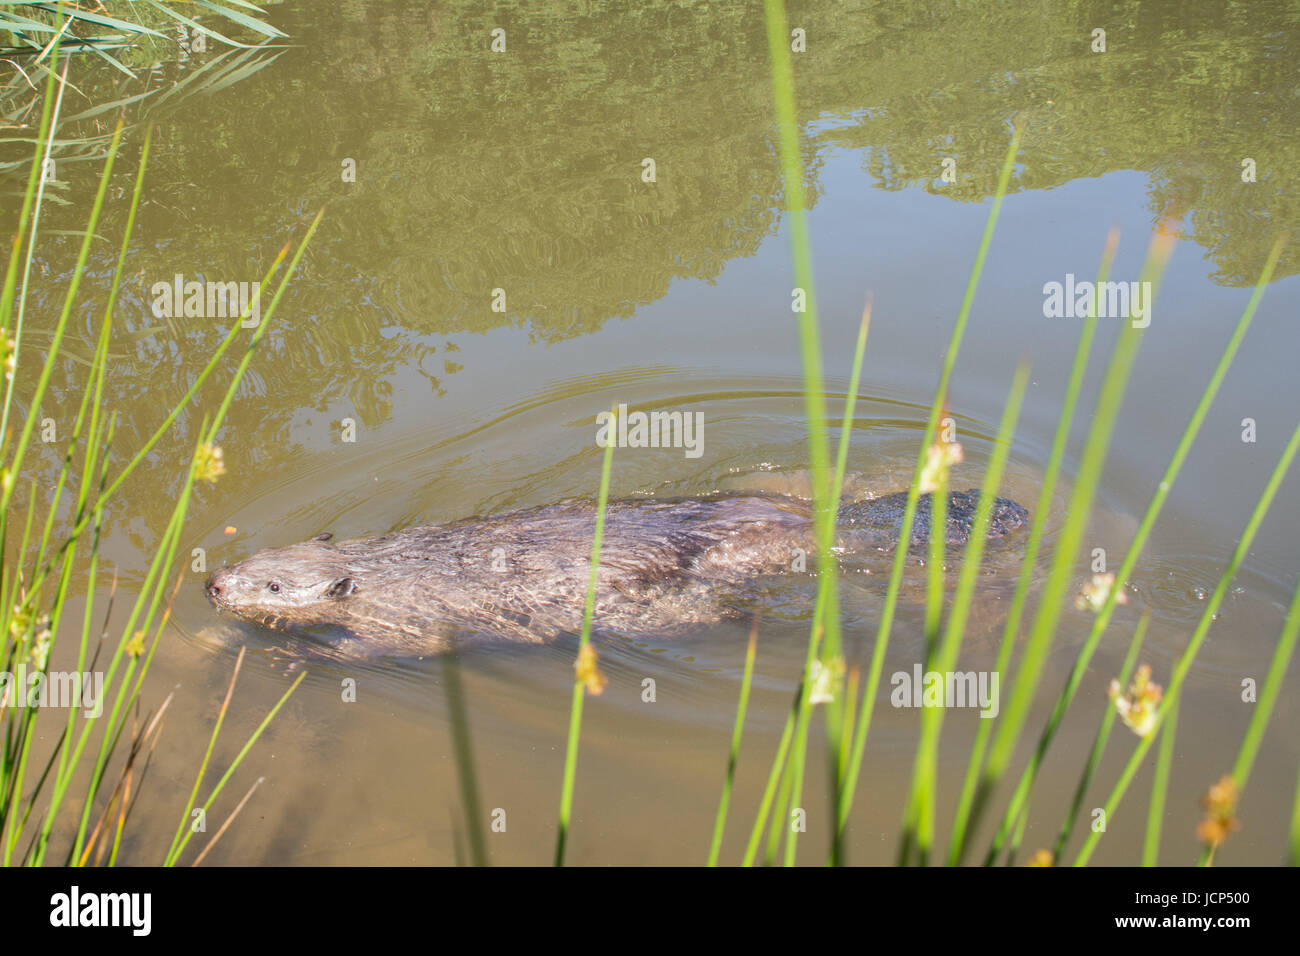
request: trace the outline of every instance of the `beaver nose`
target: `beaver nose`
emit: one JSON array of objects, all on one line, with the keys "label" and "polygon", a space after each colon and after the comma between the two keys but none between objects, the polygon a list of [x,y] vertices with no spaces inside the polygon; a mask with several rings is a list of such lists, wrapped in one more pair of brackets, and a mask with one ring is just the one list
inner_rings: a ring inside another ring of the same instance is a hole
[{"label": "beaver nose", "polygon": [[207,594],[210,599],[215,599],[221,596],[227,579],[229,575],[228,569],[224,568],[219,568],[211,575],[206,583],[205,588]]}]

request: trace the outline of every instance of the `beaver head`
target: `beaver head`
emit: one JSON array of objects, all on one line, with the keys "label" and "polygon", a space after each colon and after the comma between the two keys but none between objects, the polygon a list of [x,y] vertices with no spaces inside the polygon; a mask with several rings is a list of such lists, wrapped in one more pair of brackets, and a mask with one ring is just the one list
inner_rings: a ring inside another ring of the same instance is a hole
[{"label": "beaver head", "polygon": [[242,618],[273,627],[332,623],[338,616],[339,602],[357,592],[359,582],[351,572],[346,557],[333,546],[326,544],[330,536],[326,533],[311,541],[282,548],[262,551],[241,562],[214,570],[205,587],[208,598],[217,609],[229,611]]}]

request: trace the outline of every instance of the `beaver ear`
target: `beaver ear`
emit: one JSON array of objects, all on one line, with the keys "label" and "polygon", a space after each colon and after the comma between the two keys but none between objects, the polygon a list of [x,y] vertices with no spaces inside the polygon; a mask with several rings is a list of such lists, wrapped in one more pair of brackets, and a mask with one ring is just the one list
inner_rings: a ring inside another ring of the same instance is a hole
[{"label": "beaver ear", "polygon": [[318,541],[329,541],[333,537],[332,533],[324,532],[314,537],[313,540]]},{"label": "beaver ear", "polygon": [[341,599],[353,594],[357,588],[355,580],[349,577],[345,577],[334,581],[326,591],[326,596]]}]

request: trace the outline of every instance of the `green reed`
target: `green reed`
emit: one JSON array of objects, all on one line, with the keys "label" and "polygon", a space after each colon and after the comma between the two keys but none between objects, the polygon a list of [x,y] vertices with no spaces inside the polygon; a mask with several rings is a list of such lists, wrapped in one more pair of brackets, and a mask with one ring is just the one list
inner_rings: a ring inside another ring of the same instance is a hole
[{"label": "green reed", "polygon": [[[928,663],[933,657],[938,647],[945,593],[945,577],[946,534],[930,534],[928,546],[928,563],[926,577],[926,597],[923,629],[925,644],[922,658]],[[946,528],[950,486],[948,468],[941,468],[931,495],[931,528]]]},{"label": "green reed", "polygon": [[[764,7],[778,135],[778,150],[782,165],[796,287],[804,295],[804,307],[799,316],[799,335],[804,384],[804,405],[809,424],[809,450],[818,577],[817,606],[823,611],[820,620],[815,614],[804,665],[791,715],[798,725],[788,767],[774,762],[768,788],[782,774],[782,793],[769,842],[769,862],[774,854],[778,823],[798,804],[802,788],[803,758],[811,718],[810,685],[815,662],[828,669],[841,659],[838,578],[831,555],[838,502],[838,488],[832,488],[818,316],[801,160],[792,66],[784,38],[788,35],[783,4],[778,0],[765,0]],[[840,704],[828,704],[827,734],[831,752],[839,752]],[[790,833],[786,861],[793,861],[796,832]],[[761,820],[751,835],[751,847],[755,847]],[[831,766],[832,777],[837,776],[837,765]],[[838,787],[833,787],[834,799],[838,799]],[[747,850],[747,863],[753,857]]]},{"label": "green reed", "polygon": [[[1200,398],[1160,481],[1116,576],[1116,582],[1122,584],[1131,575],[1151,530],[1176,479],[1254,315],[1283,248],[1284,240],[1280,237],[1270,252],[1251,296]],[[1118,601],[1120,591],[1118,587],[1112,589],[1099,610],[1093,625],[1072,667],[1065,686],[1039,739],[1029,765],[1025,768],[1002,823],[1000,836],[995,839],[987,862],[992,862],[1012,818],[1024,810],[1039,768],[1045,755],[1086,671],[1088,665]]]},{"label": "green reed", "polygon": [[715,822],[708,861],[708,866],[717,866],[731,795],[751,687],[757,647],[758,619],[756,615],[749,637],[737,711],[733,726],[733,733],[726,774]]},{"label": "green reed", "polygon": [[1019,151],[1023,127],[1018,121],[1010,138],[986,224],[968,280],[962,303],[947,346],[935,398],[930,410],[917,459],[899,532],[899,537],[860,707],[851,755],[843,786],[836,829],[839,834],[843,832],[857,787],[876,698],[882,677],[885,654],[906,566],[919,493],[921,476],[927,452],[933,442],[976,291]]},{"label": "green reed", "polygon": [[[3,49],[4,55],[43,50],[51,39],[61,44],[65,52],[94,54],[128,76],[133,75],[130,69],[107,51],[129,48],[141,41],[170,40],[160,29],[170,22],[177,22],[214,41],[232,47],[249,46],[180,13],[173,4],[152,0],[101,0],[94,10],[68,3],[53,3],[48,0],[7,0],[0,8],[0,32],[8,32],[16,41],[16,46]],[[242,0],[227,0],[228,6],[205,0],[191,0],[190,9],[196,6],[267,38],[283,39],[287,35],[270,24],[234,7],[260,12],[258,8]],[[139,14],[150,12],[154,15],[147,19]]]},{"label": "green reed", "polygon": [[[583,705],[589,681],[584,678],[584,669],[589,669],[591,679],[595,679],[595,654],[590,641],[596,598],[600,553],[602,543],[615,441],[612,436],[617,425],[617,407],[611,413],[610,438],[606,445],[603,457],[589,574],[573,691],[560,803],[556,848],[554,862],[556,866],[563,866],[572,806]],[[589,653],[591,658],[583,660]]]},{"label": "green reed", "polygon": [[[817,557],[820,577],[812,620],[810,640],[803,676],[788,718],[795,730],[795,748],[788,766],[784,768],[785,777],[778,812],[772,819],[766,862],[773,863],[783,828],[779,824],[790,820],[792,812],[800,804],[807,751],[807,734],[811,723],[813,702],[809,683],[812,667],[829,668],[830,684],[839,684],[833,670],[844,660],[840,654],[818,654],[828,609],[833,602],[834,591],[824,586],[826,574],[837,574],[833,559],[824,552]],[[854,413],[870,323],[871,304],[869,299],[860,324],[837,450],[830,499],[838,505],[841,496],[854,420]],[[847,743],[843,735],[846,729],[851,729],[851,710],[838,704],[838,688],[833,688],[827,703],[828,741],[829,753],[844,752]],[[792,866],[795,860],[798,831],[791,827],[785,849],[785,865]],[[842,759],[829,768],[834,809],[834,795],[846,763]],[[831,850],[832,857],[837,858],[840,852],[840,841],[834,837]],[[782,769],[779,761],[773,765],[772,774]]]},{"label": "green reed", "polygon": [[[952,671],[956,666],[982,560],[990,521],[1028,381],[1029,365],[1023,359],[1015,374],[980,493],[976,512],[942,643],[933,656],[927,656],[926,670],[944,674]],[[921,734],[915,761],[911,793],[905,818],[900,862],[907,863],[910,848],[914,847],[919,863],[927,864],[934,838],[934,822],[938,782],[938,746],[945,710],[941,707],[923,709]],[[931,541],[944,541],[947,518],[934,518],[932,514],[945,514],[942,509],[932,512]],[[947,498],[947,490],[943,482],[931,499],[931,505]],[[940,590],[944,583],[938,578]]]},{"label": "green reed", "polygon": [[804,292],[806,306],[799,314],[798,328],[804,383],[805,410],[809,420],[809,454],[812,482],[819,581],[817,600],[823,609],[827,655],[839,654],[838,578],[829,556],[833,542],[839,490],[831,487],[830,461],[816,289],[814,280],[807,205],[802,174],[792,67],[787,49],[784,7],[778,0],[765,0],[764,11],[773,71],[774,99],[778,119],[779,149],[782,164],[796,287]]},{"label": "green reed", "polygon": [[[773,766],[766,783],[743,859],[743,865],[750,866],[755,859],[765,823],[778,787],[782,780],[782,774],[794,730],[797,711],[793,710],[788,714],[773,762]],[[795,707],[801,699],[802,688],[796,692]],[[770,852],[769,858],[774,857],[775,849]]]},{"label": "green reed", "polygon": [[[753,861],[764,823],[779,785],[783,790],[769,836],[767,860],[772,861],[779,827],[787,821],[783,813],[797,804],[808,725],[810,681],[814,659],[826,668],[841,660],[835,566],[829,558],[842,471],[829,489],[825,480],[825,434],[820,350],[811,263],[811,243],[807,227],[792,71],[785,39],[787,34],[784,8],[780,0],[765,0],[765,22],[771,59],[772,79],[796,280],[807,296],[808,307],[800,319],[800,339],[804,370],[805,402],[808,412],[820,578],[817,605],[807,657],[744,858],[746,865]],[[853,725],[856,736],[851,750],[844,747],[839,735],[850,724],[836,698],[827,713],[832,811],[831,862],[841,862],[841,838],[862,760],[871,709],[883,661],[884,638],[891,623],[916,508],[918,480],[924,457],[918,460],[903,519],[898,550],[862,711]],[[996,220],[1018,150],[1020,129],[1017,125],[1000,178],[998,191],[949,347],[938,395],[945,393]],[[929,447],[937,427],[942,402],[936,398],[922,447]],[[793,863],[796,832],[791,831],[787,845],[786,864]],[[828,633],[827,649],[818,655],[823,629]],[[795,744],[790,763],[786,763],[793,737]],[[848,421],[841,442],[848,441]]]},{"label": "green reed", "polygon": [[[1300,425],[1297,425],[1257,502],[1227,565],[1206,605],[1198,626],[1175,665],[1167,688],[1155,715],[1156,727],[1160,726],[1177,703],[1183,683],[1238,569],[1248,552],[1255,535],[1300,445]],[[1155,736],[1154,732],[1141,739],[1117,781],[1104,807],[1107,819],[1111,818]],[[1085,865],[1101,836],[1101,832],[1091,832],[1075,860],[1075,865]]]},{"label": "green reed", "polygon": [[[1117,716],[1116,708],[1108,706],[1101,719],[1088,760],[1078,782],[1071,805],[1065,814],[1053,852],[1053,860],[1059,860],[1063,854],[1093,778],[1099,765]],[[1136,666],[1137,660],[1150,620],[1150,611],[1143,613],[1136,627],[1124,660],[1121,666],[1117,683],[1122,688],[1127,687]],[[1021,821],[1027,820],[1027,814],[1021,814]]]},{"label": "green reed", "polygon": [[[175,3],[152,0],[104,0],[93,5],[49,2],[45,0],[4,0],[0,5],[0,33],[12,37],[12,46],[0,46],[0,55],[11,68],[0,75],[0,111],[9,121],[0,131],[0,147],[36,144],[26,121],[34,103],[28,92],[54,75],[48,64],[56,48],[68,59],[70,54],[87,67],[94,100],[86,109],[60,119],[45,159],[71,162],[102,161],[112,137],[96,117],[116,113],[123,117],[129,135],[196,94],[217,92],[271,65],[287,48],[283,31],[243,10],[259,14],[263,11],[243,0],[190,0],[184,6],[199,9],[210,21],[206,25],[183,15]],[[182,77],[160,83],[152,67],[188,58]],[[49,176],[47,201],[66,205],[68,184]],[[255,43],[244,43],[213,28],[227,23],[258,39]],[[21,175],[26,160],[0,159],[0,176]],[[195,48],[211,40],[212,50]],[[125,121],[128,110],[137,120]],[[120,73],[127,78],[124,93]]]},{"label": "green reed", "polygon": [[[1240,797],[1244,791],[1292,658],[1300,628],[1300,582],[1298,582],[1259,696],[1230,775]],[[1198,865],[1209,865],[1213,854],[1213,847],[1206,846],[1198,859]],[[1292,860],[1293,865],[1300,865],[1300,860]]]},{"label": "green reed", "polygon": [[[1064,521],[1022,657],[1012,686],[1011,697],[994,736],[972,807],[971,818],[973,827],[1011,759],[1037,690],[1073,576],[1106,454],[1143,331],[1132,323],[1125,323],[1120,333],[1096,405]],[[1139,280],[1155,291],[1172,245],[1172,238],[1162,231],[1152,242]],[[993,860],[1019,809],[1013,806],[1009,811],[988,855]],[[1034,520],[1045,521],[1047,516],[1040,512]]]},{"label": "green reed", "polygon": [[1231,773],[1238,788],[1244,790],[1260,748],[1264,734],[1279,695],[1296,645],[1297,635],[1300,630],[1300,581],[1298,584],[1285,618],[1281,633],[1249,724]]},{"label": "green reed", "polygon": [[1143,847],[1142,866],[1152,867],[1157,865],[1162,827],[1177,731],[1178,707],[1176,701],[1159,729],[1160,743],[1152,786],[1152,793],[1148,807],[1147,828]]},{"label": "green reed", "polygon": [[[804,692],[801,677],[783,732],[744,857],[744,865],[750,865],[755,857],[759,840],[778,786],[782,787],[777,812],[771,823],[765,862],[769,864],[774,861],[782,832],[782,823],[795,801],[796,779],[802,776],[803,748],[788,766],[786,756],[798,721],[806,728],[811,710],[811,700]],[[838,502],[846,470],[849,442],[852,432],[857,393],[870,325],[871,303],[868,299],[860,324],[838,446],[833,484],[833,496]],[[819,586],[813,616],[811,639],[803,673],[807,675],[817,654],[827,603],[827,593]],[[847,763],[845,732],[852,732],[852,711],[845,708],[840,736],[838,774],[842,774]],[[787,851],[787,862],[793,862],[793,849]],[[833,855],[837,852],[838,839],[831,849]]]},{"label": "green reed", "polygon": [[[263,719],[231,762],[222,776],[209,792],[202,804],[194,804],[194,798],[202,782],[226,712],[232,696],[238,671],[237,667],[224,699],[205,754],[187,804],[188,808],[206,808],[212,806],[224,787],[263,732],[306,676],[305,671],[300,674]],[[185,824],[191,821],[192,811],[182,813],[180,825],[164,861],[164,866],[174,866],[196,830],[192,826],[186,831]],[[219,831],[213,838],[213,843],[220,835]]]},{"label": "green reed", "polygon": [[[1022,568],[1008,612],[994,672],[1004,674],[1008,672],[1024,608],[1037,566],[1037,558],[1048,523],[1036,518],[1048,513],[1051,506],[1075,411],[1096,330],[1098,316],[1095,298],[1082,328],[1066,389],[1062,408],[1027,539]],[[961,792],[950,838],[947,860],[949,864],[960,863],[980,770],[993,729],[993,721],[980,721]],[[1117,249],[1118,233],[1113,229],[1108,237],[1097,276],[1098,283],[1106,280]]]},{"label": "green reed", "polygon": [[[840,862],[842,833],[860,769],[887,638],[907,556],[925,451],[931,445],[984,261],[1018,151],[1021,128],[1017,125],[999,178],[998,189],[946,355],[944,369],[931,412],[905,510],[895,562],[860,715],[855,722],[853,748],[840,747],[833,729],[843,717],[827,714],[833,760],[831,770],[833,820],[831,861]],[[777,0],[768,0],[765,6],[773,84],[788,202],[796,275],[812,301],[810,242],[803,213],[802,176],[789,56],[785,46],[786,26],[783,8]],[[800,331],[805,370],[805,392],[811,406],[809,416],[815,492],[819,487],[817,460],[822,416],[820,410],[820,361],[808,354],[816,342],[816,312],[811,308],[802,318]],[[787,722],[746,854],[746,863],[751,861],[789,744],[791,728]],[[816,652],[821,617],[815,613],[808,658],[796,695],[795,711],[805,713],[811,662]],[[801,722],[792,759],[796,793],[807,729],[806,721]],[[932,495],[932,506],[939,514],[934,520],[942,527],[946,494]],[[772,822],[768,855],[770,861],[777,826],[785,821],[779,812]],[[787,863],[793,861],[794,832],[787,844]],[[793,807],[796,796],[778,802],[783,809]],[[932,573],[940,572],[942,559],[932,561]],[[819,515],[833,519],[833,515],[819,508]],[[937,633],[937,614],[929,615]]]},{"label": "green reed", "polygon": [[[26,368],[21,344],[44,193],[43,161],[50,153],[67,71],[66,59],[61,73],[48,69],[42,118],[0,299],[0,325],[13,328],[13,375],[4,394],[0,457],[6,463],[0,490],[0,601],[0,631],[6,668],[22,660],[44,676],[63,623],[75,570],[82,568],[86,580],[77,661],[77,673],[97,668],[102,652],[109,652],[100,713],[85,716],[72,707],[43,768],[32,767],[37,724],[45,725],[37,707],[3,709],[6,743],[0,763],[0,843],[4,862],[44,863],[55,831],[72,830],[66,863],[116,862],[123,833],[171,698],[142,727],[139,717],[142,685],[167,622],[180,577],[172,575],[190,496],[196,481],[216,479],[212,456],[216,435],[240,380],[321,218],[312,221],[282,277],[237,371],[228,382],[217,413],[204,424],[183,477],[176,504],[116,642],[92,638],[92,632],[107,631],[116,589],[111,592],[103,623],[95,627],[101,534],[106,506],[212,375],[222,356],[240,334],[247,312],[233,323],[230,334],[185,395],[142,449],[111,479],[116,418],[103,405],[113,315],[143,189],[151,137],[146,129],[118,256],[86,383],[58,471],[45,479],[53,494],[38,536],[33,533],[37,511],[36,474],[28,481],[23,467],[41,405],[63,354],[62,346],[122,140],[122,123],[115,128],[64,301],[30,397],[25,421],[15,441],[7,424],[15,403],[15,384]],[[248,739],[202,806],[209,808],[279,708],[302,680],[301,675]],[[27,514],[15,557],[7,548],[17,488],[30,485]],[[57,518],[70,486],[77,488],[65,529]],[[129,748],[112,787],[110,768],[124,738]],[[260,285],[264,291],[290,252],[287,244]],[[65,810],[76,779],[81,781],[80,809]],[[192,833],[174,842],[165,862],[174,864]],[[248,800],[247,794],[208,844],[209,849]],[[49,52],[52,63],[58,63],[58,34]],[[215,733],[199,775],[200,782],[215,744]],[[83,559],[77,554],[89,534],[89,551]],[[28,773],[38,774],[28,792]],[[28,572],[16,563],[30,561]]]}]

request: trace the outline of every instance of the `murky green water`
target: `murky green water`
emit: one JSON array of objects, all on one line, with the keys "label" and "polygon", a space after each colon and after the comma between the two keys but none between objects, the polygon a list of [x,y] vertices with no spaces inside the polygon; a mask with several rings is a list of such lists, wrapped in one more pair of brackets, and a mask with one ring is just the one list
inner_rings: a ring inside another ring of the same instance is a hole
[{"label": "murky green water", "polygon": [[[218,317],[154,314],[160,281],[255,281],[322,205],[326,217],[250,369],[221,436],[229,474],[194,501],[185,548],[203,548],[210,567],[328,530],[349,537],[594,494],[599,476],[594,415],[614,404],[704,413],[703,455],[651,448],[615,452],[614,494],[692,494],[753,483],[755,473],[797,471],[806,461],[800,362],[761,5],[549,3],[532,7],[355,0],[269,4],[268,15],[296,44],[259,69],[206,94],[133,109],[115,191],[129,190],[144,120],[158,122],[143,205],[127,264],[109,385],[123,461],[181,396],[230,326]],[[1122,230],[1113,279],[1136,281],[1152,226],[1162,214],[1185,217],[1111,445],[1086,546],[1119,563],[1279,229],[1296,227],[1298,10],[1291,4],[859,4],[791,3],[790,24],[806,29],[807,49],[794,58],[831,408],[842,400],[865,295],[876,301],[849,461],[867,491],[904,488],[1015,117],[1027,120],[1024,145],[978,293],[948,401],[968,455],[959,480],[977,485],[1016,362],[1027,356],[1034,369],[1004,492],[1034,504],[1082,321],[1044,316],[1044,284],[1094,276],[1108,229]],[[463,816],[448,725],[445,661],[317,666],[230,786],[266,781],[209,860],[222,863],[451,863],[463,852]],[[1024,842],[1032,850],[1053,840],[1139,613],[1153,611],[1144,659],[1166,681],[1294,424],[1300,404],[1294,361],[1300,261],[1292,244],[1263,302],[1046,765]],[[586,706],[569,860],[576,863],[699,863],[706,857],[743,662],[745,627],[735,624],[686,642],[601,648],[610,687]],[[1254,705],[1241,701],[1242,679],[1262,681],[1298,571],[1296,478],[1284,486],[1187,680],[1161,862],[1192,862],[1201,794],[1231,765]],[[484,817],[502,807],[509,824],[487,842],[494,863],[548,863],[553,846],[575,646],[482,649],[461,660]],[[141,804],[130,859],[160,858],[200,757],[240,641],[250,645],[220,756],[227,760],[291,680],[270,636],[216,616],[190,578],[144,692],[150,704],[180,688]],[[764,627],[725,859],[738,859],[804,654],[803,594],[795,594]],[[851,861],[892,861],[920,720],[881,697],[851,828]],[[107,520],[105,550],[128,594],[151,557],[206,405],[198,403],[150,459]],[[1222,863],[1279,863],[1295,787],[1297,707],[1283,692]],[[116,202],[101,225],[68,348],[90,354],[126,210]],[[30,342],[47,343],[77,240],[46,232]],[[1138,860],[1150,785],[1150,760],[1093,858],[1107,864]],[[977,711],[952,711],[944,725],[942,838],[978,722]],[[47,211],[46,230],[80,228],[99,164],[68,161],[59,169],[69,207]],[[1091,620],[1067,608],[1043,687],[1055,697]],[[979,606],[962,669],[991,668],[1004,600]],[[884,673],[910,669],[923,650],[920,607],[902,608]],[[810,774],[804,860],[819,861],[827,834],[820,772]],[[85,370],[69,361],[42,413],[70,420]],[[877,598],[868,587],[847,624],[851,649],[869,655]],[[1083,397],[1090,410],[1121,319],[1103,319]],[[1119,727],[1086,807],[1102,802],[1134,739]],[[136,89],[122,74],[80,62],[82,88],[108,99]],[[221,55],[216,49],[168,60],[142,84],[181,80]],[[1025,732],[1025,752],[1048,714],[1042,702]],[[1073,476],[1083,432],[1077,427],[1065,471]],[[341,702],[343,679],[358,680],[358,702]],[[55,467],[60,448],[48,446],[34,468]],[[1091,52],[1093,29],[1106,29],[1107,52]],[[505,29],[506,52],[491,52],[492,29]],[[657,701],[642,702],[644,678],[656,680]]]}]

